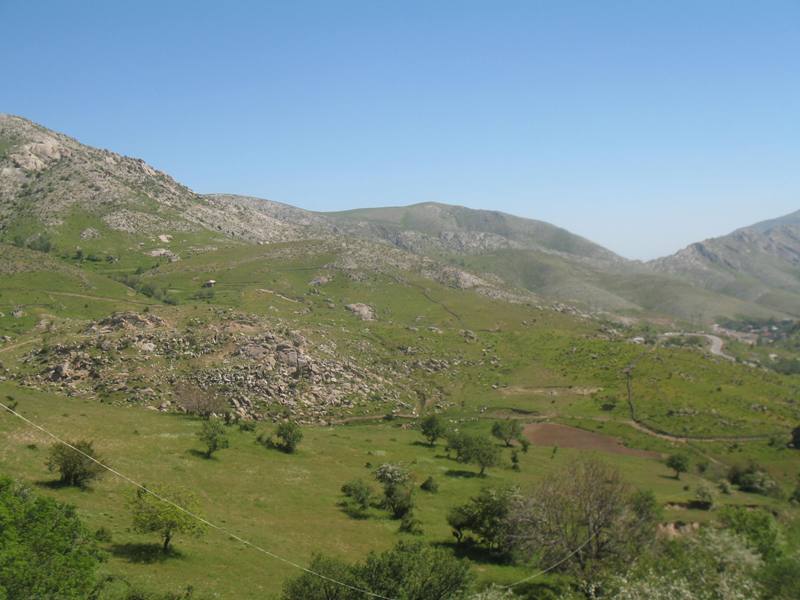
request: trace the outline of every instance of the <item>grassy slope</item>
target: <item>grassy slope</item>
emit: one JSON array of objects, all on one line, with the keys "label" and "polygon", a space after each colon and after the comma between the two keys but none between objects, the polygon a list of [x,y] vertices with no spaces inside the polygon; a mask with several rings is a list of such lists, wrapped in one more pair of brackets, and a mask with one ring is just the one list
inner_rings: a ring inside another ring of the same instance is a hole
[{"label": "grassy slope", "polygon": [[[399,363],[443,357],[462,364],[439,372],[412,369],[417,404],[421,398],[444,400],[450,418],[486,432],[495,416],[547,418],[621,437],[627,445],[669,453],[674,445],[631,428],[622,369],[634,362],[633,392],[639,418],[654,427],[674,433],[712,436],[761,434],[783,439],[800,415],[792,401],[800,390],[800,378],[783,377],[713,359],[688,349],[655,349],[607,339],[602,325],[534,307],[497,302],[468,291],[450,289],[408,272],[350,274],[330,266],[344,249],[312,243],[249,246],[228,242],[212,252],[185,252],[200,241],[174,236],[186,259],[147,271],[142,279],[168,289],[182,302],[178,307],[160,306],[103,276],[153,262],[138,249],[139,240],[100,238],[96,251],[128,252],[120,263],[79,263],[72,259],[42,263],[43,256],[20,250],[15,263],[50,267],[25,269],[0,285],[1,297],[18,304],[25,288],[52,300],[46,312],[77,321],[63,324],[63,332],[80,332],[82,319],[149,304],[150,310],[173,319],[186,319],[208,308],[192,297],[207,278],[218,279],[213,304],[276,317],[312,335],[335,340],[344,354]],[[253,434],[233,432],[232,447],[210,462],[194,456],[196,420],[24,390],[3,382],[0,394],[15,396],[23,412],[68,437],[93,439],[110,462],[135,478],[157,483],[175,483],[196,489],[205,515],[270,549],[305,564],[316,550],[356,560],[368,550],[388,547],[398,538],[397,523],[375,514],[367,521],[353,521],[337,508],[341,483],[355,476],[370,477],[366,462],[405,461],[421,480],[434,473],[443,487],[437,496],[420,495],[420,513],[429,541],[445,543],[452,539],[445,522],[446,510],[487,484],[516,483],[527,486],[577,452],[566,449],[534,448],[522,461],[522,474],[505,467],[491,470],[487,480],[448,475],[465,468],[416,443],[418,434],[384,423],[308,429],[300,455],[289,457],[256,446]],[[131,559],[150,538],[131,534],[125,503],[131,489],[110,477],[88,492],[41,487],[41,491],[76,504],[93,527],[108,526],[115,536],[107,569],[160,589],[173,589],[186,582],[224,597],[255,598],[276,591],[292,570],[212,533],[203,541],[178,540],[181,558],[147,565]],[[0,470],[33,484],[50,479],[44,467],[46,439],[3,414],[0,423],[7,442],[0,450]],[[797,458],[791,452],[764,440],[744,443],[696,443],[690,449],[698,459],[707,453],[725,465],[757,458],[787,487],[794,482]],[[637,486],[655,490],[662,502],[687,501],[700,480],[695,474],[677,483],[656,460],[605,454]],[[28,328],[0,350],[2,364],[12,365],[30,349],[13,345],[37,340],[40,333],[32,329],[41,313],[30,302]],[[479,562],[475,567],[482,578],[508,582],[529,573],[524,569]],[[342,307],[348,302],[366,302],[376,307],[380,320],[362,323]],[[59,303],[66,293],[83,293],[84,278],[93,288],[76,304]],[[681,511],[668,516],[682,520],[707,520],[709,513]],[[734,494],[724,502],[774,503],[757,496]],[[334,276],[332,282],[315,290],[307,282],[320,273]],[[475,331],[478,342],[465,342],[462,329]],[[557,395],[543,394],[541,389],[557,385]],[[398,353],[400,347],[413,347],[412,355]],[[45,274],[63,269],[65,279]],[[588,396],[579,388],[600,388]]]},{"label": "grassy slope", "polygon": [[[111,465],[142,483],[179,485],[195,490],[204,516],[260,545],[299,563],[307,563],[316,551],[356,560],[370,550],[386,548],[402,536],[393,522],[376,509],[368,520],[352,520],[339,509],[341,483],[355,477],[371,477],[365,465],[397,460],[409,465],[420,483],[431,474],[441,483],[438,495],[418,493],[419,513],[428,541],[448,544],[452,539],[445,520],[447,509],[485,486],[510,484],[528,486],[577,454],[569,449],[534,448],[522,458],[522,472],[514,473],[507,465],[489,470],[488,478],[466,477],[460,473],[473,471],[445,458],[440,449],[430,449],[418,443],[419,435],[391,424],[357,425],[309,429],[298,455],[289,456],[257,446],[252,433],[232,432],[232,447],[208,461],[191,452],[199,448],[193,434],[200,428],[197,420],[105,405],[75,398],[54,398],[1,384],[0,393],[13,395],[20,403],[20,411],[63,437],[93,439]],[[108,527],[115,537],[106,547],[110,554],[105,570],[124,575],[149,587],[168,590],[187,583],[224,598],[260,598],[279,589],[280,582],[295,571],[213,531],[203,540],[177,539],[180,557],[161,562],[149,546],[153,538],[131,533],[126,503],[132,493],[129,485],[109,475],[89,490],[53,489],[46,484],[53,477],[43,468],[49,439],[5,415],[0,417],[0,428],[6,441],[0,455],[4,472],[39,487],[40,491],[76,505],[91,527]],[[667,469],[652,460],[606,454],[603,458],[620,467],[635,485],[655,491],[661,501],[684,501],[692,498],[683,485],[696,486],[700,479],[690,474],[679,482],[671,478]],[[478,562],[475,569],[481,578],[508,583],[529,573],[528,569]],[[762,502],[738,493],[728,501],[743,503]],[[480,422],[469,427],[486,431],[490,423]],[[707,515],[688,513],[680,517],[703,518]]]}]

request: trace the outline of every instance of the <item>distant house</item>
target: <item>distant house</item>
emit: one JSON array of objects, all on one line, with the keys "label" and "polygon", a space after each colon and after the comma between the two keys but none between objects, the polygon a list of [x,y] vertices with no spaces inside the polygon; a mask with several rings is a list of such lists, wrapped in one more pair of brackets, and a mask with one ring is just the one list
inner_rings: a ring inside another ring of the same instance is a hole
[{"label": "distant house", "polygon": [[202,287],[205,288],[213,288],[217,282],[216,281],[216,280],[211,279],[203,283]]}]

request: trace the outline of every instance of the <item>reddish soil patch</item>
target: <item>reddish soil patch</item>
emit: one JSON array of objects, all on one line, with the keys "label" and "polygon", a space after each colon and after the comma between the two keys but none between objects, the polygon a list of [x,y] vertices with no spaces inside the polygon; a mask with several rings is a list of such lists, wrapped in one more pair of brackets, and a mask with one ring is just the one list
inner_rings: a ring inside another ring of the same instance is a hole
[{"label": "reddish soil patch", "polygon": [[625,447],[620,440],[614,437],[592,432],[569,426],[551,423],[535,423],[527,425],[524,429],[524,434],[534,445],[549,446],[556,446],[586,450],[593,450],[646,458],[661,458],[661,453]]}]

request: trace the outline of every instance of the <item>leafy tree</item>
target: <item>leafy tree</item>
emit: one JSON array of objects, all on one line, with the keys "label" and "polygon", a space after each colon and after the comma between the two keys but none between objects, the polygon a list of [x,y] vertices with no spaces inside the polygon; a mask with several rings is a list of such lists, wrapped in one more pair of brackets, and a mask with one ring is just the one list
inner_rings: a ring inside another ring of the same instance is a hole
[{"label": "leafy tree", "polygon": [[689,457],[685,454],[681,453],[677,453],[669,456],[666,462],[667,467],[675,471],[675,478],[680,480],[680,474],[689,471],[690,462]]},{"label": "leafy tree", "polygon": [[589,582],[594,581],[604,569],[625,565],[654,542],[656,526],[660,518],[660,510],[652,493],[633,492],[622,479],[619,471],[594,458],[571,462],[564,469],[554,472],[542,479],[530,495],[518,495],[513,498],[507,523],[512,553],[523,558],[538,557],[542,564],[559,564],[559,569],[570,572]]},{"label": "leafy tree", "polygon": [[437,440],[445,436],[447,429],[445,424],[441,418],[435,414],[431,414],[423,419],[420,425],[421,432],[431,446],[435,445]]},{"label": "leafy tree", "polygon": [[[133,529],[139,533],[155,533],[159,535],[161,540],[162,550],[165,554],[169,552],[172,540],[176,534],[185,534],[197,537],[201,536],[205,531],[205,526],[194,517],[173,505],[141,489],[137,489],[136,493],[131,502],[131,508],[133,519]],[[153,489],[154,492],[188,511],[195,513],[196,509],[196,502],[193,496],[187,491]]]},{"label": "leafy tree", "polygon": [[363,565],[355,569],[359,577],[370,591],[384,596],[407,600],[460,600],[465,598],[472,580],[467,562],[458,559],[445,549],[431,547],[421,543],[411,543],[401,542],[391,550],[379,554],[371,553]]},{"label": "leafy tree", "polygon": [[364,597],[365,595],[354,590],[362,588],[363,584],[355,573],[353,566],[338,559],[326,557],[322,555],[316,555],[309,564],[309,569],[324,576],[324,578],[310,573],[305,573],[284,583],[281,600],[347,600]]},{"label": "leafy tree", "polygon": [[466,440],[466,446],[462,455],[465,462],[476,464],[480,467],[480,475],[483,476],[487,467],[494,466],[498,464],[500,457],[500,449],[488,438],[480,436],[468,436]]},{"label": "leafy tree", "polygon": [[468,502],[463,505],[454,507],[447,516],[448,523],[453,529],[453,534],[459,543],[463,541],[466,532],[471,532],[478,543],[494,551],[509,550],[509,523],[508,519],[512,498],[519,492],[513,488],[501,489],[485,488],[477,496],[470,498]]},{"label": "leafy tree", "polygon": [[206,450],[205,454],[206,458],[211,458],[214,452],[229,447],[229,442],[224,425],[218,419],[210,419],[202,422],[201,430],[197,432],[197,436],[202,443],[206,446]]},{"label": "leafy tree", "polygon": [[718,517],[721,523],[733,532],[741,536],[767,561],[778,558],[782,554],[781,547],[780,532],[775,518],[765,510],[750,510],[743,507],[725,506],[719,510]]},{"label": "leafy tree", "polygon": [[800,558],[796,556],[786,556],[778,559],[766,565],[763,569],[758,578],[764,589],[764,597],[773,600],[795,600],[800,598]]},{"label": "leafy tree", "polygon": [[61,443],[57,443],[50,448],[47,464],[48,469],[52,472],[58,471],[60,475],[60,481],[65,485],[81,487],[86,487],[89,482],[100,477],[104,469],[96,461],[100,461],[91,441],[80,440],[70,443],[75,449]]},{"label": "leafy tree", "polygon": [[375,473],[376,480],[383,484],[384,491],[383,507],[391,512],[394,518],[404,518],[414,507],[413,492],[413,479],[407,469],[398,464],[386,463],[378,468]]},{"label": "leafy tree", "polygon": [[762,565],[760,557],[746,543],[742,538],[729,531],[712,528],[703,528],[698,535],[688,536],[665,542],[662,551],[633,562],[633,567],[628,573],[611,578],[608,584],[608,597],[617,600],[751,600],[758,598],[780,598],[780,596],[762,595],[763,591],[757,580],[757,574]]},{"label": "leafy tree", "polygon": [[507,447],[511,447],[513,441],[520,438],[522,434],[522,425],[518,420],[510,419],[497,421],[493,424],[491,432],[494,437],[499,439],[504,442]]},{"label": "leafy tree", "polygon": [[[457,559],[444,549],[435,548],[419,543],[409,543],[401,542],[392,549],[379,554],[371,553],[363,563],[351,565],[335,559],[318,556],[311,561],[310,569],[330,579],[324,579],[309,573],[305,573],[285,583],[281,600],[349,600],[366,597],[360,590],[366,590],[372,593],[401,600],[465,600],[472,579],[467,562]],[[345,586],[337,584],[331,580],[342,582]]]},{"label": "leafy tree", "polygon": [[451,431],[446,436],[446,447],[445,449],[449,457],[451,451],[455,453],[455,457],[457,461],[462,462],[465,450],[467,446],[468,434],[457,431]]},{"label": "leafy tree", "polygon": [[0,598],[7,599],[41,599],[80,600],[88,597],[95,583],[95,572],[100,560],[100,554],[92,535],[80,521],[73,508],[49,498],[38,496],[28,489],[7,478],[0,478]]},{"label": "leafy tree", "polygon": [[274,445],[279,449],[287,453],[294,453],[303,438],[303,432],[298,424],[290,421],[279,424],[276,431]]}]

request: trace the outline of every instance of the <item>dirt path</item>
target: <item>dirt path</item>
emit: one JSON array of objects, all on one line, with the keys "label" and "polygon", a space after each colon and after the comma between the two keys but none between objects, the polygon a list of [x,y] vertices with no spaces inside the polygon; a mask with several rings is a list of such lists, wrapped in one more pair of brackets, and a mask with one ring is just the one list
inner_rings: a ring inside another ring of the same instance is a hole
[{"label": "dirt path", "polygon": [[77,293],[65,292],[46,291],[45,293],[49,295],[65,296],[86,299],[115,302],[119,302],[148,306],[152,303],[149,303],[137,300],[133,300],[126,298],[114,298],[90,295]]},{"label": "dirt path", "polygon": [[31,339],[6,346],[0,347],[0,353],[8,352],[8,351],[37,342],[41,341],[41,338],[33,338]]},{"label": "dirt path", "polygon": [[723,352],[725,343],[723,339],[715,335],[705,333],[687,332],[668,332],[661,335],[665,338],[672,337],[683,336],[700,337],[704,338],[710,342],[709,352],[713,355],[731,361],[735,362],[736,358]]}]

